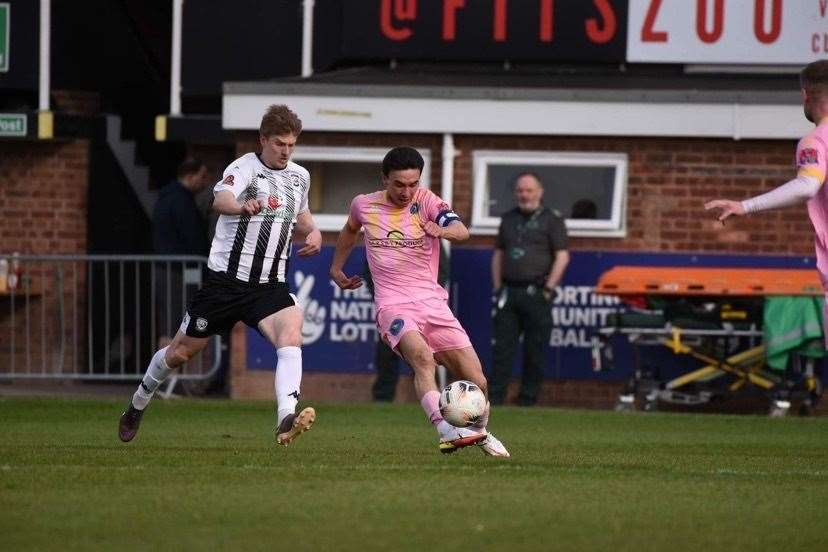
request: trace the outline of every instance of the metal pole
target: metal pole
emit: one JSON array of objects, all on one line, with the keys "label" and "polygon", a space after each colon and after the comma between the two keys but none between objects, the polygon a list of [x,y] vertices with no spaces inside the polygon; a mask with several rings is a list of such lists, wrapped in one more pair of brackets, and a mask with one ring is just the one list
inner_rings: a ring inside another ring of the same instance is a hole
[{"label": "metal pole", "polygon": [[172,33],[170,99],[170,115],[178,117],[181,113],[181,100],[180,96],[181,88],[181,69],[182,35],[183,6],[184,0],[173,0],[173,20]]},{"label": "metal pole", "polygon": [[[449,205],[453,205],[454,167],[454,161],[457,154],[453,138],[453,134],[449,133],[443,134],[442,158],[442,167],[441,196]],[[443,240],[443,245],[449,258],[451,254],[450,243],[448,240]]]},{"label": "metal pole", "polygon": [[312,59],[313,45],[313,32],[314,12],[315,0],[303,0],[303,24],[302,47],[302,71],[301,76],[304,78],[310,77],[313,73]]},{"label": "metal pole", "polygon": [[50,41],[51,19],[50,0],[40,0],[40,7],[39,75],[39,111],[49,111],[50,107]]},{"label": "metal pole", "polygon": [[[451,133],[443,133],[442,164],[441,196],[447,203],[452,204],[453,197],[454,161],[456,154],[453,137]],[[440,364],[437,368],[438,385],[441,389],[445,387],[447,383],[447,377],[446,368]],[[447,240],[442,240],[442,245],[445,249],[446,253],[446,257],[451,263],[451,243]],[[451,289],[450,282],[448,288]]]}]

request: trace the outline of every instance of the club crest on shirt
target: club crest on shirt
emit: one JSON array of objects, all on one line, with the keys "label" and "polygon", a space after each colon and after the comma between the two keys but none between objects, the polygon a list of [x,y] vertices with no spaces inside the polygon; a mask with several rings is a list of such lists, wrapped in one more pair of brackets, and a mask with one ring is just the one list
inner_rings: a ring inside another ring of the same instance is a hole
[{"label": "club crest on shirt", "polygon": [[389,328],[389,332],[394,336],[398,336],[404,325],[404,319],[395,319],[392,323]]},{"label": "club crest on shirt", "polygon": [[201,332],[205,331],[208,325],[208,321],[204,318],[200,317],[196,319],[196,328]]},{"label": "club crest on shirt", "polygon": [[419,211],[420,207],[418,202],[416,202],[412,204],[410,208],[410,214],[417,214]]},{"label": "club crest on shirt", "polygon": [[301,184],[301,179],[299,174],[290,172],[292,173],[289,173],[289,177],[293,186],[298,188]]},{"label": "club crest on shirt", "polygon": [[814,148],[805,148],[799,153],[798,164],[799,166],[817,164],[819,163],[819,155],[818,151]]},{"label": "club crest on shirt", "polygon": [[231,173],[223,179],[222,183],[229,186],[233,186],[234,184],[234,177]]}]

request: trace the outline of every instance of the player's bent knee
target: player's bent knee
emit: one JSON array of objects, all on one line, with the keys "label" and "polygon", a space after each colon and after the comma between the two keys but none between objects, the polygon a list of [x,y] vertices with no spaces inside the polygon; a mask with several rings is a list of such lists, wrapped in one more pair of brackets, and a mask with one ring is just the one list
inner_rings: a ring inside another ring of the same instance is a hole
[{"label": "player's bent knee", "polygon": [[279,336],[276,340],[276,346],[280,348],[283,347],[302,347],[302,338],[300,333],[295,335],[285,335]]},{"label": "player's bent knee", "polygon": [[167,350],[165,360],[170,368],[176,368],[188,362],[197,352],[184,345],[180,344]]},{"label": "player's bent knee", "polygon": [[428,371],[432,372],[436,369],[436,364],[431,354],[423,351],[417,351],[412,354],[408,355],[406,359],[415,371]]}]

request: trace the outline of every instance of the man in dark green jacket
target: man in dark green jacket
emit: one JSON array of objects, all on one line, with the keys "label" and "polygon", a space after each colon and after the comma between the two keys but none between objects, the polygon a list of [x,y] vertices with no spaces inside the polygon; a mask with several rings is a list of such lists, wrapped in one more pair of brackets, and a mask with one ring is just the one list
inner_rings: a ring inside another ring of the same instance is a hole
[{"label": "man in dark green jacket", "polygon": [[518,398],[518,404],[529,406],[536,403],[543,379],[545,353],[552,329],[551,302],[569,260],[566,228],[561,213],[542,205],[543,187],[538,176],[529,172],[519,175],[515,181],[515,195],[517,207],[502,216],[492,261],[494,332],[494,364],[488,379],[491,404],[502,404],[505,399],[520,336],[523,335],[523,367],[521,388]]}]

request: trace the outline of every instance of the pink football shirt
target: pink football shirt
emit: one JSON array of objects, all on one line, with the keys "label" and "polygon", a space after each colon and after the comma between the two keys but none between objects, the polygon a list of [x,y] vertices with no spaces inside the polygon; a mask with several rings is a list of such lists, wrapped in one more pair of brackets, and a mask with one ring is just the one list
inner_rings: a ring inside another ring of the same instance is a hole
[{"label": "pink football shirt", "polygon": [[447,293],[437,282],[439,258],[439,240],[424,233],[423,226],[426,221],[432,221],[444,227],[459,218],[442,199],[429,190],[419,187],[408,207],[397,207],[387,199],[385,190],[356,196],[351,204],[350,217],[353,222],[364,227],[366,252],[375,288],[375,303],[378,310],[385,306],[409,302],[432,297],[447,299]]},{"label": "pink football shirt", "polygon": [[[826,175],[826,162],[828,158],[828,120],[823,120],[814,130],[799,142],[796,152],[796,163],[798,176],[806,176],[816,178],[820,183],[824,183]],[[824,287],[828,292],[828,191],[823,184],[815,196],[807,201],[808,212],[815,231],[815,245],[817,261],[817,268],[820,274]]]}]

